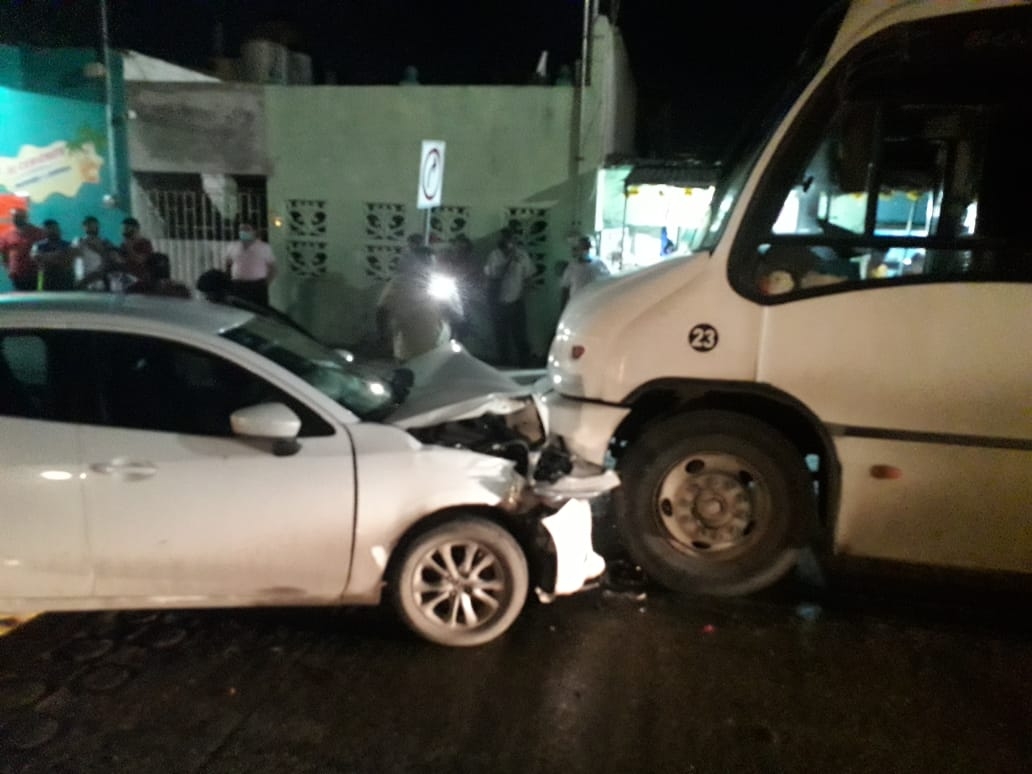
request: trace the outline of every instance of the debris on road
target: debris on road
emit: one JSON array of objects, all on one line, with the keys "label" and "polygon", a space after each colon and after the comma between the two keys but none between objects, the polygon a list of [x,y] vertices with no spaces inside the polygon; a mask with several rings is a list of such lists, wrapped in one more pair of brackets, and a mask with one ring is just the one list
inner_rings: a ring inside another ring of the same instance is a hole
[{"label": "debris on road", "polygon": [[646,599],[646,589],[648,585],[648,578],[641,567],[625,559],[613,559],[607,562],[605,575],[603,577],[603,588],[616,594],[624,594],[631,595],[638,600]]},{"label": "debris on road", "polygon": [[801,603],[796,606],[795,611],[796,616],[809,623],[817,622],[822,612],[821,606],[813,603]]}]

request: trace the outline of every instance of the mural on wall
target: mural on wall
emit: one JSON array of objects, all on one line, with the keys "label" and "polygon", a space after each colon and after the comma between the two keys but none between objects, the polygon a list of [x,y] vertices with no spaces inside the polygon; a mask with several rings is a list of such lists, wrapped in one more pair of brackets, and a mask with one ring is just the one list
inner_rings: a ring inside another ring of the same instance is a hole
[{"label": "mural on wall", "polygon": [[292,272],[300,277],[311,278],[322,276],[326,273],[328,256],[326,236],[327,232],[327,223],[326,200],[293,199],[287,201],[287,250],[288,264]]},{"label": "mural on wall", "polygon": [[[118,233],[129,202],[127,164],[120,165],[118,181],[114,179],[110,158],[112,154],[125,161],[124,131],[116,127],[114,134],[115,148],[111,149],[106,129],[106,115],[104,102],[56,95],[66,89],[64,83],[51,83],[57,93],[25,92],[0,85],[0,105],[4,106],[0,120],[0,191],[24,196],[29,200],[30,219],[37,224],[47,219],[57,219],[68,238],[76,234],[84,217],[90,215],[100,218],[102,233],[111,239]],[[59,49],[39,57],[39,67],[48,67],[61,58]],[[82,58],[96,57],[94,52],[85,51]],[[114,201],[108,198],[111,193],[120,196]]]},{"label": "mural on wall", "polygon": [[536,290],[544,287],[547,265],[549,226],[549,209],[545,207],[530,207],[523,206],[506,208],[504,215],[505,226],[511,230],[518,241],[534,262],[536,270],[529,284],[530,288]]},{"label": "mural on wall", "polygon": [[379,282],[386,282],[395,274],[406,236],[406,222],[407,214],[405,205],[398,203],[386,203],[374,202],[364,204],[366,246],[364,258],[366,276]]},{"label": "mural on wall", "polygon": [[84,124],[73,138],[58,140],[42,147],[29,144],[22,145],[14,157],[0,157],[0,188],[27,195],[33,203],[42,203],[56,193],[71,198],[76,197],[84,184],[100,185],[101,179],[100,171],[104,163],[101,155],[106,149],[106,140],[102,131]]}]

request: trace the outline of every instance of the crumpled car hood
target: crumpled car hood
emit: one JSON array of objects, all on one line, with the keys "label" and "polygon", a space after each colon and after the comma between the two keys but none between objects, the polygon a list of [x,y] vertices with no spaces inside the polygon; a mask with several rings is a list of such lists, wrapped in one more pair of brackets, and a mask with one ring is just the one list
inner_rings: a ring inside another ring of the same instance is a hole
[{"label": "crumpled car hood", "polygon": [[524,407],[532,392],[532,386],[523,385],[486,363],[477,359],[456,342],[449,342],[405,362],[403,366],[411,371],[414,379],[410,392],[402,405],[383,421],[404,429],[428,427],[448,422],[471,419],[490,413],[504,415],[513,413]]}]

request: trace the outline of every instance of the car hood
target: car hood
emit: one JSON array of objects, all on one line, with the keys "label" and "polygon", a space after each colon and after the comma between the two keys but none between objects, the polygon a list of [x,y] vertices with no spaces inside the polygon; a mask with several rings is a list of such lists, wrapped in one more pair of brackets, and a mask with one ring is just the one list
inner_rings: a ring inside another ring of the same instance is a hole
[{"label": "car hood", "polygon": [[403,366],[412,372],[413,384],[404,402],[383,421],[405,429],[429,427],[447,422],[471,419],[490,413],[504,415],[521,410],[531,395],[532,387],[522,384],[472,355],[458,342],[449,342],[405,362]]}]

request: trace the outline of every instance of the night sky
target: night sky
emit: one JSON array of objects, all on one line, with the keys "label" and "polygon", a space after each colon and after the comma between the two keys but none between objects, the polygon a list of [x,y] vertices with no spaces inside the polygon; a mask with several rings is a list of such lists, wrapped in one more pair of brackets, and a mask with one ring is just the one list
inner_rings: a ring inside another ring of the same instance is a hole
[{"label": "night sky", "polygon": [[[216,47],[216,22],[221,22],[224,54],[237,56],[242,40],[258,33],[313,55],[317,78],[330,69],[341,84],[397,83],[406,64],[417,65],[423,84],[527,83],[541,50],[548,50],[551,70],[578,57],[583,0],[108,0],[113,44],[200,68],[206,67]],[[763,96],[787,76],[812,25],[832,0],[602,0],[602,10],[617,8],[639,93],[638,146],[642,155],[721,155],[726,138],[750,115]],[[0,40],[41,45],[98,45],[98,0],[0,0]]]}]

